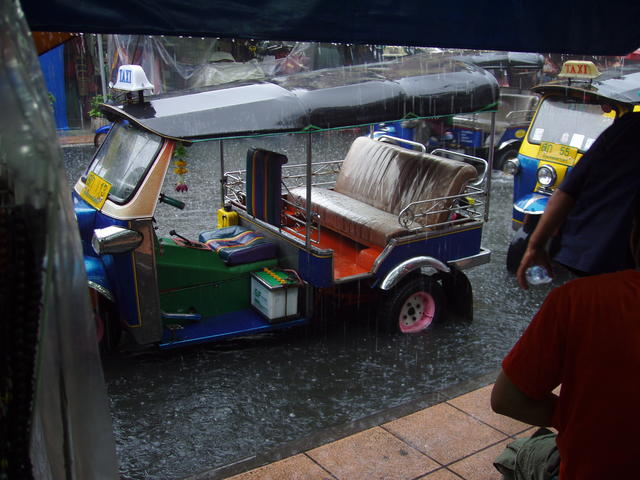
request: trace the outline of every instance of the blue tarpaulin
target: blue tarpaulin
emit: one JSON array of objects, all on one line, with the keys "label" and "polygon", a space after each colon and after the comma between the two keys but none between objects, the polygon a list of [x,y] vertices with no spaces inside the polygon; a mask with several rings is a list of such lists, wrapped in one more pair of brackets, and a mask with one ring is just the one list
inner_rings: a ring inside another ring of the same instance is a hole
[{"label": "blue tarpaulin", "polygon": [[68,129],[66,100],[64,70],[64,45],[61,45],[39,56],[40,64],[44,77],[50,100],[52,103],[56,125],[57,129]]},{"label": "blue tarpaulin", "polygon": [[31,30],[97,33],[124,33],[231,37],[261,40],[282,40],[356,43],[382,45],[406,45],[548,53],[569,53],[599,55],[625,55],[640,47],[640,30],[636,24],[640,14],[640,2],[625,0],[504,0],[462,0],[454,3],[443,1],[421,0],[308,0],[303,2],[291,0],[210,0],[203,2],[180,0],[148,0],[143,2],[126,0],[51,0],[47,2],[36,0],[21,0]]}]

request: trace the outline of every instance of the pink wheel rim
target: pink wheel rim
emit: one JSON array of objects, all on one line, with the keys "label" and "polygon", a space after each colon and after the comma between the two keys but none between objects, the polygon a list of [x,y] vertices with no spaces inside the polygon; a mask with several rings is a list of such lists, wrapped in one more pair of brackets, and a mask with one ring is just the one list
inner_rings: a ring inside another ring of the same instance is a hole
[{"label": "pink wheel rim", "polygon": [[412,333],[419,332],[425,329],[432,323],[436,308],[434,299],[429,293],[421,291],[408,296],[400,310],[398,320],[401,333]]}]

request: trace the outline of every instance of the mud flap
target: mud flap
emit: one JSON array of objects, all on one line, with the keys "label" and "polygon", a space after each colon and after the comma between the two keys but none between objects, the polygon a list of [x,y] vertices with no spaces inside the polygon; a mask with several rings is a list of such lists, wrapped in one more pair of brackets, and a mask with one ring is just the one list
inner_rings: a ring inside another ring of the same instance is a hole
[{"label": "mud flap", "polygon": [[470,322],[473,320],[473,297],[472,286],[467,276],[458,268],[452,266],[449,273],[439,272],[438,277],[442,282],[446,298],[446,303],[448,312],[460,318]]}]

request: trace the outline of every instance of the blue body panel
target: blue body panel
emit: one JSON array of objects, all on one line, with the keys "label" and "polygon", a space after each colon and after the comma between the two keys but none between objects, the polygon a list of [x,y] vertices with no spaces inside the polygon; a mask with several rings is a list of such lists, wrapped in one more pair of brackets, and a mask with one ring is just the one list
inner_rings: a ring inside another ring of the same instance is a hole
[{"label": "blue body panel", "polygon": [[271,324],[258,313],[251,309],[239,311],[225,314],[188,325],[184,325],[182,329],[176,331],[175,335],[166,328],[163,339],[159,346],[163,349],[168,349],[239,336],[268,332],[269,331],[280,330],[307,323],[307,318],[301,318]]},{"label": "blue body panel", "polygon": [[395,267],[404,261],[411,258],[419,256],[429,256],[439,260],[445,263],[454,260],[471,256],[479,253],[480,249],[482,234],[482,226],[477,226],[470,229],[427,239],[404,244],[396,246],[384,260],[379,267],[376,273],[376,278],[381,279]]},{"label": "blue body panel", "polygon": [[522,135],[519,137],[515,134],[519,131],[527,132],[526,131],[528,127],[527,125],[523,126],[521,125],[519,126],[509,127],[505,129],[500,139],[495,145],[499,145],[510,140],[516,140],[520,142],[522,141]]},{"label": "blue body panel", "polygon": [[109,290],[113,295],[120,315],[128,325],[133,326],[139,325],[139,319],[132,262],[132,253],[126,253],[115,255],[104,255],[98,256],[94,251],[91,245],[91,240],[95,229],[116,225],[128,228],[128,221],[113,219],[96,210],[73,192],[73,201],[80,231],[86,270],[90,280]]},{"label": "blue body panel", "polygon": [[90,256],[84,255],[84,264],[89,282],[99,285],[113,294],[113,290],[111,284],[107,275],[105,266],[101,258],[96,256]]},{"label": "blue body panel", "polygon": [[[537,159],[519,154],[518,159],[520,165],[518,173],[514,177],[513,199],[514,205],[522,198],[530,195],[534,190],[537,183],[536,175],[539,162]],[[517,221],[522,222],[524,218],[524,213],[520,212],[513,208],[512,218]]]},{"label": "blue body panel", "polygon": [[463,128],[454,128],[453,131],[454,136],[458,145],[465,147],[476,148],[481,148],[484,144],[484,139],[485,135],[483,131]]},{"label": "blue body panel", "polygon": [[96,129],[95,132],[96,134],[105,133],[109,133],[109,132],[113,124],[106,124],[108,125],[104,125]]},{"label": "blue body panel", "polygon": [[406,128],[402,126],[402,121],[395,121],[393,122],[387,122],[383,124],[379,124],[374,127],[374,138],[380,135],[389,135],[394,137],[401,138],[407,140],[413,141],[414,137],[414,128]]},{"label": "blue body panel", "polygon": [[298,252],[298,272],[303,280],[316,287],[330,287],[333,283],[333,265],[332,256],[324,257],[316,256],[301,248]]},{"label": "blue body panel", "polygon": [[523,214],[528,214],[541,215],[544,211],[549,200],[550,196],[538,193],[531,193],[521,197],[521,198],[514,203],[514,209]]}]

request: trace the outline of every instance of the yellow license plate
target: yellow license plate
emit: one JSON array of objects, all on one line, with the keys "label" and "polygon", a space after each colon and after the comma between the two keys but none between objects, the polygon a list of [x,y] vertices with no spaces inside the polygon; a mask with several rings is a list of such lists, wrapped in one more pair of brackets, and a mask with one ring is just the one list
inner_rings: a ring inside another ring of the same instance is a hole
[{"label": "yellow license plate", "polygon": [[97,209],[101,209],[107,198],[112,185],[107,181],[92,172],[90,172],[87,176],[84,188],[81,193],[81,197],[88,203]]},{"label": "yellow license plate", "polygon": [[578,148],[547,142],[541,142],[539,149],[539,158],[543,160],[550,160],[571,165],[575,160],[578,152]]}]

